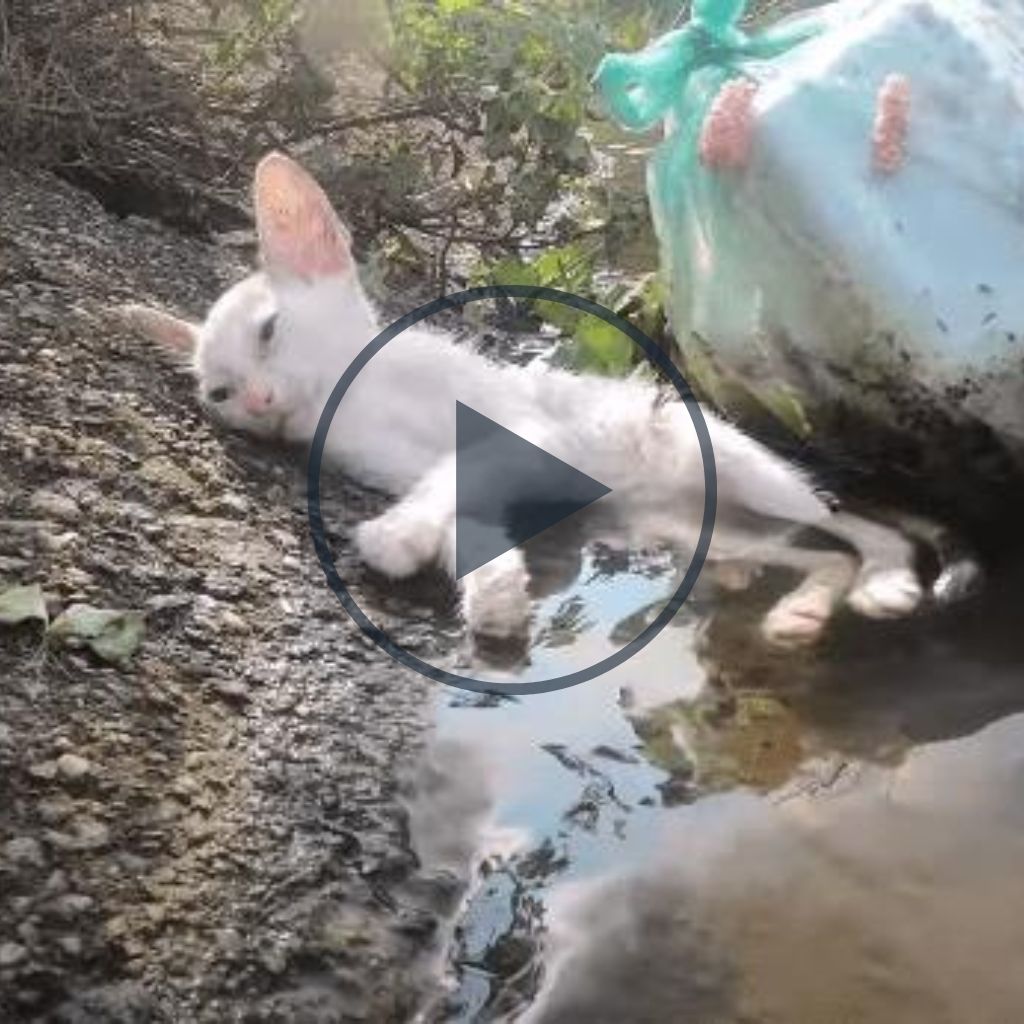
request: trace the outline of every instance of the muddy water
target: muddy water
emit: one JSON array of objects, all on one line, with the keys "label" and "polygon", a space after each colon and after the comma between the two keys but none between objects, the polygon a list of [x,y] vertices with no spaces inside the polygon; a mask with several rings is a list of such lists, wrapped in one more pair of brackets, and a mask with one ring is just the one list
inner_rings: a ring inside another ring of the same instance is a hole
[{"label": "muddy water", "polygon": [[[766,576],[743,594],[718,592],[706,578],[673,625],[639,655],[605,677],[572,689],[506,701],[440,691],[430,768],[434,784],[413,807],[413,838],[425,861],[472,874],[467,897],[449,938],[443,968],[450,993],[430,1019],[633,1022],[963,1022],[1010,1024],[1024,1012],[1024,638],[1018,626],[1024,573],[1007,570],[974,605],[900,624],[879,625],[843,616],[819,650],[779,656],[758,642],[755,623],[788,581]],[[549,676],[590,664],[634,634],[645,608],[672,591],[673,573],[655,560],[614,561],[598,550],[575,551],[558,538],[532,555],[544,595],[525,679]]]}]

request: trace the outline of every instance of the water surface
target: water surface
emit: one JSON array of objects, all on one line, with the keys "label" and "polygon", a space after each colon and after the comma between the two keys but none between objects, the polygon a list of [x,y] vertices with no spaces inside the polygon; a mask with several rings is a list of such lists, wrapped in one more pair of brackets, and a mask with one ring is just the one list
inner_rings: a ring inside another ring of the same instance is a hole
[{"label": "water surface", "polygon": [[[868,623],[845,613],[815,651],[781,654],[765,648],[755,626],[788,579],[768,574],[743,594],[719,592],[707,575],[672,626],[636,657],[601,678],[571,689],[508,700],[440,690],[430,766],[435,783],[413,809],[413,838],[426,862],[471,872],[472,882],[445,952],[448,998],[431,1012],[436,1020],[484,1020],[821,1024],[825,1022],[1012,1022],[1024,1011],[1024,702],[1024,633],[1018,626],[1024,574],[1007,570],[974,604],[898,624]],[[557,536],[530,552],[543,596],[524,680],[575,670],[619,649],[672,590],[675,574],[657,557],[623,559],[598,548],[574,548]]]}]

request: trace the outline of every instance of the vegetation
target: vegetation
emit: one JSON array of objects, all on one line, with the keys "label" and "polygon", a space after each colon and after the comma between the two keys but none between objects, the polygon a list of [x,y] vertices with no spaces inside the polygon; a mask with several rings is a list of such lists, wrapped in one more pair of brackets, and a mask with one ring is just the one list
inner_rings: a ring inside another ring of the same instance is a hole
[{"label": "vegetation", "polygon": [[[5,158],[38,163],[93,191],[113,212],[151,215],[188,231],[205,233],[247,226],[246,192],[252,165],[269,148],[287,148],[312,167],[342,209],[371,264],[436,291],[471,280],[532,281],[591,295],[609,304],[656,316],[656,292],[621,284],[595,290],[592,283],[609,250],[650,231],[641,182],[619,183],[601,149],[613,134],[594,108],[589,76],[607,48],[634,48],[673,23],[680,0],[354,0],[346,5],[317,0],[0,0],[0,150]],[[541,305],[534,312],[582,340],[573,358],[595,368],[619,372],[629,343],[611,339],[604,324]]]}]

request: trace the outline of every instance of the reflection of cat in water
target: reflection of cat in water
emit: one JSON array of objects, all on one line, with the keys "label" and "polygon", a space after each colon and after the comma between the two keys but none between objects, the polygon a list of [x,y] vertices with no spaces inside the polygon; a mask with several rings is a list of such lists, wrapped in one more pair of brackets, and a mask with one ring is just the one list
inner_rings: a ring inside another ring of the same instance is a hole
[{"label": "reflection of cat in water", "polygon": [[[410,328],[367,363],[334,416],[325,456],[363,483],[383,488],[401,499],[385,513],[360,525],[354,538],[365,562],[390,578],[403,578],[435,563],[455,576],[455,412],[459,401],[612,489],[600,502],[629,528],[624,543],[693,552],[704,512],[703,459],[689,414],[682,402],[662,402],[656,385],[640,380],[587,377],[548,367],[501,365],[440,331]],[[130,315],[153,338],[192,359],[203,404],[218,418],[236,429],[306,444],[310,442],[328,397],[346,368],[380,330],[380,323],[358,279],[349,235],[316,182],[297,164],[278,153],[263,159],[255,174],[255,208],[264,268],[222,294],[200,327],[152,309],[130,307]],[[709,563],[739,558],[754,565],[785,565],[800,575],[799,585],[770,608],[760,627],[773,644],[792,645],[816,640],[837,607],[844,604],[873,619],[912,613],[924,595],[913,565],[913,546],[898,531],[827,505],[807,476],[725,421],[705,411],[716,463],[718,503]],[[474,637],[522,638],[531,616],[528,572],[521,549],[513,547],[461,580],[465,616]],[[793,531],[812,526],[844,544],[843,550],[811,551],[790,543]],[[494,478],[485,487],[507,488],[506,467],[488,464]]]},{"label": "reflection of cat in water", "polygon": [[707,681],[696,700],[678,700],[642,708],[624,708],[642,745],[644,757],[671,775],[662,792],[666,802],[687,801],[699,793],[743,787],[769,791],[837,786],[858,763],[897,765],[917,746],[966,737],[1004,717],[1024,712],[1019,666],[1024,662],[1024,640],[1015,611],[1024,600],[1024,571],[997,580],[980,600],[928,625],[894,624],[866,645],[863,631],[852,619],[836,628],[827,649],[807,658],[781,657],[764,645],[750,644],[750,626],[766,597],[761,584],[708,617],[697,638],[698,659]]}]

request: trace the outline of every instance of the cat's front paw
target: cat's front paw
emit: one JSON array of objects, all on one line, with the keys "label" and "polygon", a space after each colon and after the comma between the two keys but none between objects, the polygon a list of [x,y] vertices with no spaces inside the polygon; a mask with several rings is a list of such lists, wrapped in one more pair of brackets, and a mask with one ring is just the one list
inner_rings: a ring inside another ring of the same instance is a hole
[{"label": "cat's front paw", "polygon": [[762,622],[761,631],[766,641],[773,646],[787,648],[806,646],[818,640],[832,615],[835,604],[835,593],[831,587],[814,585],[804,587],[786,596],[773,607]]},{"label": "cat's front paw", "polygon": [[916,574],[910,569],[903,568],[877,571],[864,576],[848,596],[847,603],[853,610],[866,617],[876,619],[886,619],[903,617],[912,614],[921,603],[924,593]]},{"label": "cat's front paw", "polygon": [[359,524],[354,533],[355,543],[361,559],[372,569],[392,579],[406,578],[437,561],[441,542],[441,528],[425,520],[408,514],[403,510],[393,510],[376,518]]},{"label": "cat's front paw", "polygon": [[528,573],[519,551],[510,551],[465,577],[463,585],[463,611],[470,632],[475,638],[500,642],[524,640],[528,636],[531,613]]}]

